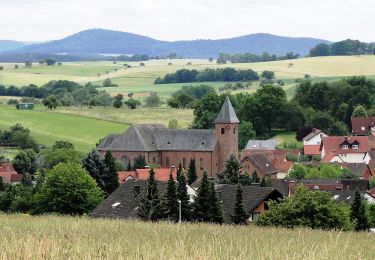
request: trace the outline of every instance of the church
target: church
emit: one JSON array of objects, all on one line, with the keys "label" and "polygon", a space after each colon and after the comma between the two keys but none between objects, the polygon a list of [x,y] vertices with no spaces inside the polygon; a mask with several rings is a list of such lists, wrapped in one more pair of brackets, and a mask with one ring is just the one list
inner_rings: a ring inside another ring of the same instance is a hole
[{"label": "church", "polygon": [[128,128],[127,131],[121,134],[112,134],[107,136],[100,144],[97,148],[98,152],[103,155],[107,150],[111,151],[114,157],[126,165],[133,164],[135,158],[139,156],[144,156],[148,165],[159,165],[164,168],[177,167],[180,163],[185,170],[189,166],[190,159],[195,159],[197,172],[200,178],[205,170],[210,177],[216,177],[216,174],[224,169],[227,158],[232,154],[238,157],[238,130],[239,122],[228,96],[214,122],[215,129],[170,129],[161,124],[135,124]]}]

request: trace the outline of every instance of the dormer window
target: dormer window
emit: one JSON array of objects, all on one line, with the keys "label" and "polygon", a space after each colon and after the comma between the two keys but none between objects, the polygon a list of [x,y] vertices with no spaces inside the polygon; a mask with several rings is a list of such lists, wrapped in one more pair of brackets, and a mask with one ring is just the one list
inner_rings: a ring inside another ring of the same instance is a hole
[{"label": "dormer window", "polygon": [[357,145],[352,145],[352,149],[358,149],[360,147]]},{"label": "dormer window", "polygon": [[346,145],[342,145],[342,149],[348,149],[348,145],[344,144]]}]

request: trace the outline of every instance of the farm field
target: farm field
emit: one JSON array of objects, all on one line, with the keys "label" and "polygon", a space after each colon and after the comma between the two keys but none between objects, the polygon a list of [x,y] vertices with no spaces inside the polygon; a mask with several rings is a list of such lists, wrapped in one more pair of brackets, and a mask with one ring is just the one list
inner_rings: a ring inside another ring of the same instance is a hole
[{"label": "farm field", "polygon": [[373,247],[375,240],[375,235],[368,233],[360,233],[299,229],[291,230],[272,228],[263,228],[252,226],[239,226],[200,224],[191,224],[151,223],[136,221],[115,220],[49,216],[32,217],[27,215],[0,215],[0,242],[2,246],[0,253],[1,259],[158,259],[375,259],[375,253]]},{"label": "farm field", "polygon": [[91,149],[94,148],[99,139],[104,137],[110,133],[120,133],[126,130],[128,126],[127,124],[113,122],[91,118],[81,116],[55,113],[51,113],[46,110],[16,110],[14,106],[0,105],[0,129],[4,129],[18,122],[31,130],[31,133],[38,143],[47,146],[51,146],[55,141],[64,139],[73,143],[78,151],[86,153]]},{"label": "farm field", "polygon": [[[153,60],[144,62],[146,66],[140,66],[138,62],[118,62],[116,65],[109,61],[105,62],[69,62],[65,63],[61,66],[55,66],[51,67],[34,64],[32,68],[24,68],[24,64],[19,64],[20,69],[14,69],[14,63],[0,64],[6,68],[1,72],[3,84],[19,86],[34,84],[40,86],[51,80],[57,80],[62,79],[75,81],[83,84],[90,82],[97,84],[101,84],[105,78],[111,78],[113,83],[118,84],[118,87],[104,89],[113,95],[120,93],[126,94],[130,92],[135,93],[135,97],[142,99],[151,92],[157,92],[164,100],[170,96],[170,94],[178,90],[181,86],[190,84],[180,84],[154,85],[153,83],[156,78],[183,68],[201,70],[207,68],[220,68],[229,67],[246,69],[250,68],[258,72],[265,70],[270,70],[275,71],[276,79],[281,79],[286,83],[284,87],[289,98],[293,95],[295,90],[294,78],[304,78],[305,74],[309,74],[313,80],[330,80],[348,76],[359,75],[365,75],[371,78],[375,78],[375,56],[342,56],[338,57],[332,56],[328,57],[300,58],[302,59],[269,62],[234,64],[225,64],[221,65],[202,59]],[[211,85],[217,89],[225,84],[224,82],[211,82],[207,83],[194,83],[191,85],[204,84]],[[255,82],[250,89],[245,91],[253,92],[258,86]],[[126,69],[122,68],[124,63],[130,64],[133,68]],[[187,65],[190,61],[192,65]],[[172,66],[167,64],[172,62]]]}]

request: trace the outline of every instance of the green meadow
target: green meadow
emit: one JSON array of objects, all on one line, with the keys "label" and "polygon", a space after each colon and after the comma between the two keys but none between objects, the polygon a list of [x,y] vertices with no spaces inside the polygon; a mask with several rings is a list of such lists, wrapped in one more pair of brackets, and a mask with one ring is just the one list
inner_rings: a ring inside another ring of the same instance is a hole
[{"label": "green meadow", "polygon": [[67,140],[73,143],[78,151],[85,153],[94,148],[99,139],[104,137],[110,133],[120,133],[126,130],[128,126],[127,124],[102,120],[75,115],[52,113],[45,109],[35,110],[16,110],[14,106],[0,105],[0,129],[5,129],[14,124],[19,122],[31,130],[31,133],[38,143],[46,146],[50,146],[57,140]]}]

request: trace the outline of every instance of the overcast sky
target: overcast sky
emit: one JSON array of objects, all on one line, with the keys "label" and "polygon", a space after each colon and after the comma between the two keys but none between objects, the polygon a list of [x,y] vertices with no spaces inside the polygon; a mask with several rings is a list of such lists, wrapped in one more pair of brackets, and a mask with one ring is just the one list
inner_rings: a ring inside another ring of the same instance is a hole
[{"label": "overcast sky", "polygon": [[237,36],[259,32],[263,32],[286,36],[304,36],[321,38],[336,41],[348,38],[357,39],[368,42],[375,41],[374,27],[375,23],[375,0],[132,0],[0,0],[0,39],[10,39],[28,41],[41,41],[59,39],[82,30],[94,28],[102,28],[130,32],[164,40],[216,39]]}]

